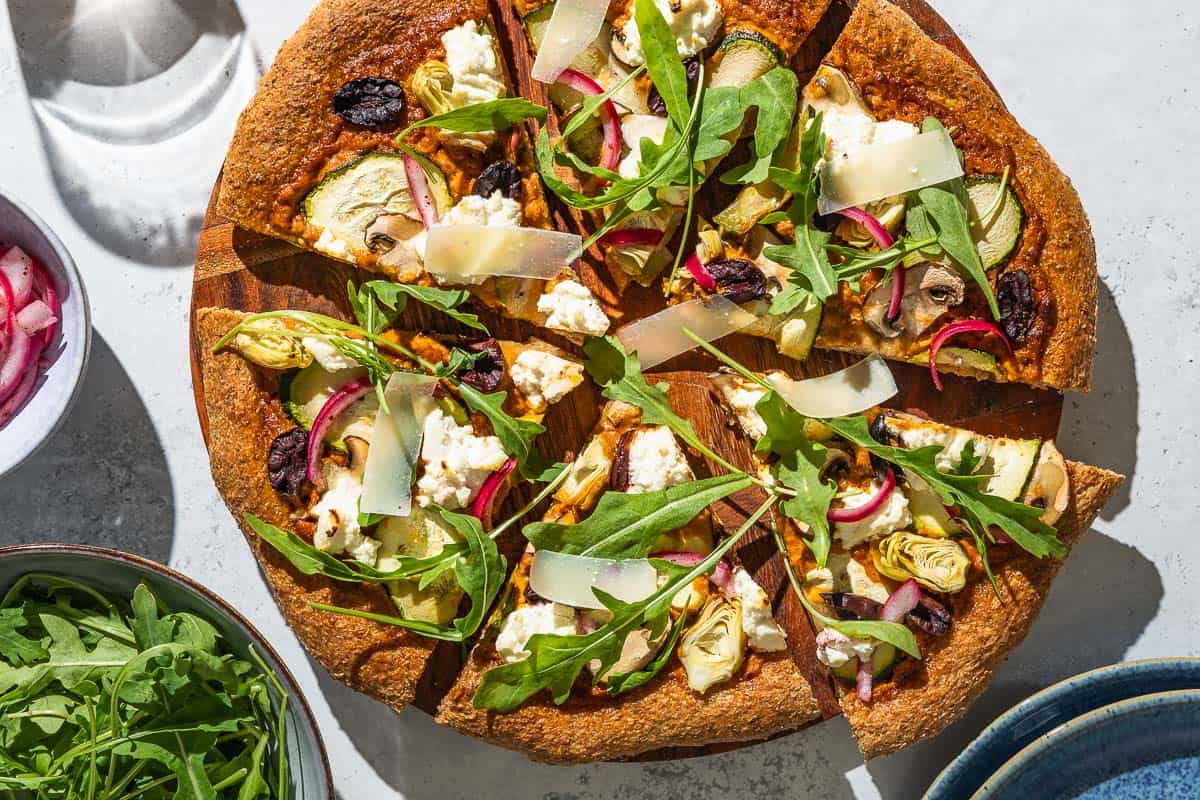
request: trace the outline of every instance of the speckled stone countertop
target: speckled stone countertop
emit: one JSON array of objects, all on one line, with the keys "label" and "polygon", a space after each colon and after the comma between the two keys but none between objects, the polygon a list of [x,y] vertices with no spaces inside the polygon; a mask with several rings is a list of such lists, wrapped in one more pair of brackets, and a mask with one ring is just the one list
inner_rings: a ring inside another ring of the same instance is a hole
[{"label": "speckled stone countertop", "polygon": [[[1059,447],[1071,457],[1121,471],[1131,478],[1069,560],[1029,636],[962,722],[911,750],[864,765],[843,721],[736,752],[677,763],[550,768],[442,729],[417,710],[398,714],[333,682],[309,661],[282,621],[211,481],[194,413],[186,346],[193,237],[237,111],[252,87],[255,69],[299,23],[312,3],[242,0],[240,13],[223,0],[197,4],[144,0],[123,5],[172,10],[171,25],[231,42],[241,53],[225,65],[225,97],[206,98],[208,117],[194,131],[151,145],[164,167],[150,170],[120,137],[70,145],[35,107],[15,42],[50,58],[43,77],[53,80],[64,58],[87,59],[76,50],[41,46],[48,29],[28,9],[61,8],[38,0],[0,3],[0,189],[28,202],[57,230],[79,263],[94,307],[95,347],[82,398],[69,421],[40,453],[0,483],[0,544],[63,540],[121,548],[167,562],[225,595],[265,631],[294,668],[319,716],[344,800],[435,797],[724,798],[734,797],[915,798],[970,738],[1005,708],[1053,681],[1092,667],[1135,657],[1200,654],[1194,563],[1200,555],[1200,501],[1193,474],[1200,445],[1200,377],[1195,340],[1200,331],[1200,102],[1200,6],[1165,0],[1080,4],[1066,0],[1015,3],[983,0],[936,4],[988,72],[1014,113],[1046,146],[1080,190],[1094,226],[1102,278],[1094,392],[1067,398]],[[167,48],[160,36],[136,58],[152,64]]]}]

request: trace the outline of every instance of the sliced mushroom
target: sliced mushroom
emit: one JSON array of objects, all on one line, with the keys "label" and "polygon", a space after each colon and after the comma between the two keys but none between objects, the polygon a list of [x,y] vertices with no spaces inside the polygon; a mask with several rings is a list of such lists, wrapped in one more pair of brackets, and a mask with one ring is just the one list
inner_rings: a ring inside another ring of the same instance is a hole
[{"label": "sliced mushroom", "polygon": [[803,90],[803,99],[806,105],[817,111],[826,111],[832,106],[852,105],[863,112],[867,110],[857,90],[842,71],[823,63]]},{"label": "sliced mushroom", "polygon": [[826,458],[820,474],[822,480],[836,480],[841,475],[848,473],[852,466],[852,462],[848,454],[839,448],[829,447],[826,451]]},{"label": "sliced mushroom", "polygon": [[[370,252],[383,256],[380,263],[385,263],[398,246],[405,245],[422,231],[423,227],[420,221],[403,214],[384,214],[379,216],[367,227],[364,237],[365,243]],[[400,250],[407,250],[405,246]]]},{"label": "sliced mushroom", "polygon": [[[616,662],[604,673],[604,677],[611,675],[621,675],[636,671],[641,669],[652,660],[662,646],[665,636],[655,640],[650,639],[651,630],[644,628],[640,628],[631,632],[624,641],[621,654]],[[600,661],[597,659],[589,662],[589,668],[595,673],[600,667]]]},{"label": "sliced mushroom", "polygon": [[893,278],[879,284],[868,294],[864,307],[864,318],[871,327],[886,338],[894,338],[902,333],[912,337],[918,337],[950,309],[962,303],[965,296],[965,282],[953,268],[930,262],[924,262],[906,270],[904,293],[901,301],[900,316],[893,322],[888,321],[887,312],[891,297]]},{"label": "sliced mushroom", "polygon": [[1052,441],[1045,441],[1042,446],[1030,483],[1022,498],[1024,504],[1045,508],[1040,520],[1049,525],[1055,524],[1067,507],[1070,497],[1070,483],[1064,458]]},{"label": "sliced mushroom", "polygon": [[350,470],[352,474],[361,479],[364,473],[369,450],[369,443],[365,440],[358,437],[348,436],[344,440],[350,456]]}]

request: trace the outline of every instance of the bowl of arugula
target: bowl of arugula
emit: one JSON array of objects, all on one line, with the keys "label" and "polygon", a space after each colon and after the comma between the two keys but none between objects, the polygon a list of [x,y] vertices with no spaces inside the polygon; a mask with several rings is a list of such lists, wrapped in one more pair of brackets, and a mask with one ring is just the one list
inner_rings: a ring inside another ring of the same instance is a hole
[{"label": "bowl of arugula", "polygon": [[329,800],[334,796],[327,755],[310,708],[276,652],[244,617],[207,589],[164,566],[118,551],[75,545],[34,545],[0,548],[0,794],[10,797],[121,799],[191,797],[213,800]]}]

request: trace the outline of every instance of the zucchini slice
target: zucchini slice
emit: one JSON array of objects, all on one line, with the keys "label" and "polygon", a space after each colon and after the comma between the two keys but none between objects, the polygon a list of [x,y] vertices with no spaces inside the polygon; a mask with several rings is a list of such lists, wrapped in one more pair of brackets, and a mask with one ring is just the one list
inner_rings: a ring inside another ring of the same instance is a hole
[{"label": "zucchini slice", "polygon": [[[997,209],[997,194],[1001,189],[1001,178],[994,176],[973,176],[966,180],[971,232],[985,269],[997,267],[1009,258],[1016,247],[1024,220],[1024,211],[1016,194],[1008,184],[1003,187],[1004,196]],[[980,219],[986,213],[988,218]]]},{"label": "zucchini slice", "polygon": [[991,474],[983,490],[987,494],[1015,501],[1021,494],[1031,474],[1041,449],[1041,441],[1037,439],[1025,440],[999,438],[993,440],[988,456],[980,467],[980,474]]},{"label": "zucchini slice", "polygon": [[[878,678],[883,676],[891,671],[897,656],[896,649],[891,645],[880,641],[872,654],[872,669],[873,677]],[[849,662],[832,670],[833,674],[843,680],[853,682],[856,678],[857,662]]]},{"label": "zucchini slice", "polygon": [[[366,375],[366,368],[354,368],[331,373],[315,363],[297,371],[283,388],[281,399],[288,414],[306,430],[310,430],[317,414],[336,390],[350,381]],[[353,436],[370,442],[379,405],[375,393],[371,392],[341,413],[331,426],[327,441],[334,449],[344,450],[344,437]]]},{"label": "zucchini slice", "polygon": [[[947,346],[938,351],[937,363],[939,367],[946,367],[970,374],[974,377],[985,378],[1004,378],[995,356],[977,349]],[[923,366],[928,364],[929,355],[927,350],[910,356],[906,360],[911,363]]]},{"label": "zucchini slice", "polygon": [[521,18],[535,54],[543,42],[545,32],[556,4],[553,1],[531,11]]},{"label": "zucchini slice", "polygon": [[726,34],[713,58],[714,66],[709,83],[709,87],[734,86],[744,86],[784,61],[782,51],[769,39],[760,33],[750,30],[736,30]]}]

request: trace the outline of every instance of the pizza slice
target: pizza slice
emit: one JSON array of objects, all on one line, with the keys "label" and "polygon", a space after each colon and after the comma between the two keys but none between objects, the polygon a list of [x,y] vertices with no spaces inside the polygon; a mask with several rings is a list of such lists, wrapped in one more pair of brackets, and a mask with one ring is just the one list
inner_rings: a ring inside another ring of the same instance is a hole
[{"label": "pizza slice", "polygon": [[549,213],[521,123],[544,116],[545,109],[513,96],[486,2],[472,0],[435,4],[395,0],[324,0],[282,49],[240,120],[224,168],[217,211],[239,225],[413,285],[464,285],[483,303],[512,317],[570,333],[602,334],[610,325],[603,309],[570,268],[579,251],[579,237],[550,230]]},{"label": "pizza slice", "polygon": [[[763,472],[798,493],[796,498],[781,504],[777,524],[792,567],[790,576],[817,630],[816,658],[828,667],[840,689],[842,708],[865,755],[882,756],[934,735],[961,717],[1032,624],[1063,560],[1123,479],[1104,469],[1065,461],[1053,441],[986,436],[908,413],[874,407],[861,414],[820,420],[801,414],[790,405],[813,402],[808,387],[783,375],[724,372],[712,376],[715,392],[736,423],[757,446]],[[820,388],[826,401],[840,389],[827,381]]]},{"label": "pizza slice", "polygon": [[743,331],[775,340],[784,354],[801,359],[815,346],[929,365],[939,389],[938,369],[973,377],[1070,390],[1089,389],[1096,316],[1096,261],[1089,223],[1071,183],[974,68],[925,34],[902,10],[884,0],[859,2],[835,45],[803,91],[789,140],[775,155],[765,180],[746,185],[701,228],[699,245],[670,288],[674,303],[721,294],[751,312]]},{"label": "pizza slice", "polygon": [[733,533],[722,531],[708,505],[750,485],[749,478],[735,473],[701,478],[671,428],[648,422],[639,408],[620,401],[607,404],[593,437],[572,466],[542,522],[524,528],[531,544],[513,577],[509,591],[459,679],[441,705],[438,721],[543,761],[568,763],[629,758],[659,748],[759,740],[821,718],[812,688],[791,659],[785,632],[774,619],[768,596],[731,550],[757,516]]},{"label": "pizza slice", "polygon": [[197,310],[196,325],[212,472],[217,485],[259,561],[285,617],[306,646],[334,677],[399,709],[410,702],[437,641],[467,641],[478,628],[505,580],[505,560],[497,546],[493,519],[510,489],[542,468],[533,446],[543,415],[584,380],[581,364],[542,342],[462,341],[385,328],[376,334],[318,314],[286,311],[255,315],[213,308]]}]

